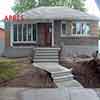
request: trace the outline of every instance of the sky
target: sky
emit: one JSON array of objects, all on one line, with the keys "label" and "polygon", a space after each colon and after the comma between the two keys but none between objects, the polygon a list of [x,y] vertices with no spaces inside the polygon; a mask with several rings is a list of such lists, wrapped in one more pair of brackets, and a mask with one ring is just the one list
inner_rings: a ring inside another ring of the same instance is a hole
[{"label": "sky", "polygon": [[[5,19],[3,18],[7,15],[13,15],[14,14],[12,10],[11,9],[11,8],[14,4],[14,0],[1,0],[0,3],[0,20]],[[100,12],[96,5],[94,0],[86,0],[86,1],[85,5],[86,3],[87,12],[90,14],[100,17]]]},{"label": "sky", "polygon": [[13,14],[13,11],[11,9],[12,5],[13,7],[14,1],[15,0],[0,0],[0,19],[3,19],[5,15]]},{"label": "sky", "polygon": [[86,0],[86,3],[85,3],[87,10],[88,13],[94,15],[98,17],[100,17],[100,11],[97,6],[95,2],[95,0]]}]

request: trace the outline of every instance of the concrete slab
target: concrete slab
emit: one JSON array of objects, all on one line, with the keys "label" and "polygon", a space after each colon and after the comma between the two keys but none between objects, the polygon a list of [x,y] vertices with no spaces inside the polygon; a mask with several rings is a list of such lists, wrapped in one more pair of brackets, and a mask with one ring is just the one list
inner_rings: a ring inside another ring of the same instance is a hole
[{"label": "concrete slab", "polygon": [[48,71],[49,72],[53,73],[54,72],[66,71],[70,71],[70,69],[65,68],[57,63],[33,63],[34,66]]},{"label": "concrete slab", "polygon": [[6,88],[2,87],[4,88],[0,88],[0,100],[19,100],[19,98],[17,94],[18,93],[24,90],[28,90],[25,88]]},{"label": "concrete slab", "polygon": [[68,92],[65,94],[64,90],[60,88],[56,89],[43,89],[29,90],[22,93],[21,94],[21,100],[67,100],[65,99],[69,100],[69,97]]},{"label": "concrete slab", "polygon": [[99,98],[94,90],[90,89],[85,89],[79,88],[81,89],[73,88],[68,88],[70,89],[65,89],[66,92],[69,91],[70,97],[71,100],[99,100]]},{"label": "concrete slab", "polygon": [[56,85],[59,87],[79,87],[77,86],[82,87],[81,83],[80,85],[79,83],[80,82],[78,82],[73,79],[73,75],[71,73],[71,69],[68,69],[57,63],[33,63],[33,66],[43,69],[51,73],[52,76]]},{"label": "concrete slab", "polygon": [[83,87],[80,83],[75,80],[71,80],[69,81],[57,82],[56,83],[57,86],[61,88],[68,87],[79,87],[83,88]]},{"label": "concrete slab", "polygon": [[36,90],[32,89],[27,91],[25,91],[20,94],[21,100],[99,100],[99,98],[94,90],[90,89],[76,88],[58,88],[56,89],[34,89]]}]

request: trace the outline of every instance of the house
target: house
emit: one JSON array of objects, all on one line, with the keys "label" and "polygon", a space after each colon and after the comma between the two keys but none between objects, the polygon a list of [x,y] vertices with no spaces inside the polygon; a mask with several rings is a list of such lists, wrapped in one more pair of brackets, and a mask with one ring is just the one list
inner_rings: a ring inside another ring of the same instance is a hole
[{"label": "house", "polygon": [[5,29],[1,28],[0,29],[0,54],[1,56],[5,48],[9,47],[10,46],[9,42],[10,43],[9,39],[6,38],[10,36],[7,36],[8,34],[7,35]]},{"label": "house", "polygon": [[[25,12],[19,15],[23,15],[23,19],[22,21],[18,21],[6,22],[6,29],[9,33],[10,37],[10,45],[9,50],[11,47],[13,51],[14,48],[18,50],[15,52],[21,51],[20,55],[21,54],[26,55],[22,53],[24,53],[26,49],[28,50],[29,48],[38,47],[53,47],[72,46],[87,46],[87,47],[91,46],[95,46],[97,47],[98,43],[98,23],[99,19],[95,16],[87,14],[88,13],[83,12],[73,9],[65,7],[61,7],[57,6],[59,7],[40,7],[34,8]],[[96,50],[98,48],[93,48]],[[12,55],[12,52],[11,53]]]}]

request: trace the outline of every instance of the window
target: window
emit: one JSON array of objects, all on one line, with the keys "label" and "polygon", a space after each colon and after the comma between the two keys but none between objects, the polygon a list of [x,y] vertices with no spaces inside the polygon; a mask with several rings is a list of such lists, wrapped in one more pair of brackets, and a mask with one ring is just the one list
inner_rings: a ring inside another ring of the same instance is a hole
[{"label": "window", "polygon": [[22,24],[18,24],[18,40],[21,41],[22,39]]},{"label": "window", "polygon": [[88,35],[90,32],[90,25],[86,23],[76,22],[77,23],[72,23],[72,35]]},{"label": "window", "polygon": [[83,34],[89,34],[91,30],[90,29],[90,24],[83,24]]},{"label": "window", "polygon": [[36,38],[36,24],[33,24],[32,33],[33,31],[33,38],[32,38],[35,42]]},{"label": "window", "polygon": [[32,31],[32,25],[30,24],[28,24],[28,34],[27,32],[28,37],[28,41],[31,41],[32,33],[31,35]]},{"label": "window", "polygon": [[71,31],[71,22],[62,21],[61,24],[61,36],[65,36],[70,35]]},{"label": "window", "polygon": [[27,25],[25,23],[23,26],[23,41],[27,41],[27,37],[26,39],[27,35]]},{"label": "window", "polygon": [[66,35],[66,34],[67,28],[66,30],[67,26],[66,28],[66,23],[62,23],[61,30],[62,28],[62,34],[65,35]]},{"label": "window", "polygon": [[14,41],[17,41],[17,24],[14,24],[13,27],[14,37]]},{"label": "window", "polygon": [[70,35],[79,36],[84,36],[89,35],[90,31],[91,33],[91,27],[90,29],[91,25],[89,23],[83,22],[78,22],[66,21],[62,21],[61,24],[61,36],[72,36]]},{"label": "window", "polygon": [[13,38],[14,42],[20,41],[21,42],[26,42],[24,41],[28,42],[32,41],[36,41],[36,24],[13,24],[13,31],[14,33]]}]

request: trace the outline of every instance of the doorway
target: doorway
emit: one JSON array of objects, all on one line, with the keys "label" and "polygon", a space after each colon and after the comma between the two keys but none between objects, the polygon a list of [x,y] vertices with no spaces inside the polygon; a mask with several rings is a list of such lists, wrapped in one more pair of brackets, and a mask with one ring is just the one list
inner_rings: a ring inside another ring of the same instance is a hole
[{"label": "doorway", "polygon": [[50,23],[40,23],[39,26],[39,42],[40,46],[47,47],[51,47],[52,45],[52,24]]}]

